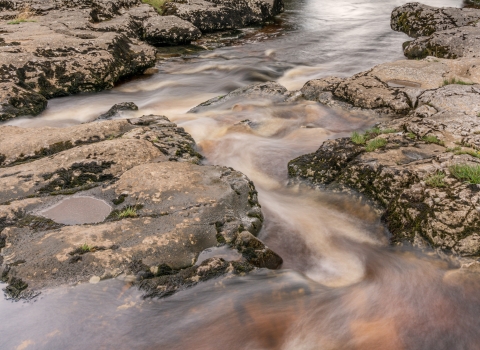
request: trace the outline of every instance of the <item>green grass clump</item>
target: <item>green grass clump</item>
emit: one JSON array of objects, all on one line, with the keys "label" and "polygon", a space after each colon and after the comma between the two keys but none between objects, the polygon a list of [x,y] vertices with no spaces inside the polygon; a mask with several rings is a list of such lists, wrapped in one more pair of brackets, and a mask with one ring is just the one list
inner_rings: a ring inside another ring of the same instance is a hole
[{"label": "green grass clump", "polygon": [[440,145],[444,145],[444,142],[439,139],[438,138],[437,136],[433,135],[426,135],[421,139],[427,143],[432,143]]},{"label": "green grass clump", "polygon": [[365,136],[362,134],[357,133],[359,132],[353,132],[351,138],[352,142],[358,145],[364,144],[366,143]]},{"label": "green grass clump", "polygon": [[84,243],[80,248],[81,252],[84,253],[90,252],[92,250],[92,246],[91,248],[87,243]]},{"label": "green grass clump", "polygon": [[428,186],[433,187],[437,187],[437,188],[441,187],[445,187],[445,183],[444,180],[446,176],[446,174],[442,171],[437,171],[437,172],[427,177],[425,181]]},{"label": "green grass clump", "polygon": [[411,139],[416,139],[416,135],[414,133],[410,132],[406,134],[407,137]]},{"label": "green grass clump", "polygon": [[163,10],[162,8],[164,4],[168,2],[170,0],[142,0],[142,2],[150,5],[155,8],[156,11],[160,14],[162,14]]},{"label": "green grass clump", "polygon": [[366,147],[366,151],[369,152],[375,151],[375,150],[383,147],[387,144],[387,140],[383,139],[384,138],[380,138],[378,139],[373,139],[367,142]]},{"label": "green grass clump", "polygon": [[388,129],[382,129],[380,130],[381,134],[386,134],[395,133],[399,132],[395,129],[391,128],[386,128]]},{"label": "green grass clump", "polygon": [[467,182],[471,184],[480,184],[480,165],[456,164],[458,165],[453,165],[449,167],[450,174],[456,178]]},{"label": "green grass clump", "polygon": [[138,216],[137,211],[137,207],[135,206],[128,206],[124,208],[124,209],[117,213],[117,217],[120,218],[131,218],[136,217]]},{"label": "green grass clump", "polygon": [[472,85],[474,84],[463,81],[459,79],[453,78],[449,78],[451,79],[444,79],[443,84],[443,86],[454,84],[463,85]]}]

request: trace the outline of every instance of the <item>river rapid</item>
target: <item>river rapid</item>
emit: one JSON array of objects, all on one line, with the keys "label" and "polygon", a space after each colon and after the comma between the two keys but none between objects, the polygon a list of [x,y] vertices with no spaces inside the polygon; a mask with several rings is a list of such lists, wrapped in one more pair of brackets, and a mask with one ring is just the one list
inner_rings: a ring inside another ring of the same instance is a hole
[{"label": "river rapid", "polygon": [[[315,151],[325,139],[347,136],[353,131],[368,128],[378,120],[332,111],[312,102],[277,104],[263,100],[239,100],[202,113],[186,113],[189,109],[206,100],[252,83],[275,80],[292,90],[299,89],[307,80],[331,75],[348,76],[383,62],[403,59],[401,45],[408,37],[390,29],[389,20],[393,8],[405,2],[400,0],[287,0],[285,12],[276,23],[261,29],[252,27],[225,39],[237,44],[199,52],[187,47],[193,54],[159,61],[157,74],[123,83],[111,91],[53,99],[44,113],[35,118],[16,119],[8,124],[24,126],[67,126],[90,121],[118,102],[136,102],[140,111],[124,113],[123,117],[157,114],[165,115],[193,135],[207,163],[229,166],[245,173],[255,183],[266,221],[259,237],[285,260],[281,271],[260,270],[247,276],[208,281],[164,299],[143,300],[139,291],[119,279],[47,291],[31,302],[15,303],[0,298],[0,349],[313,349],[478,349],[480,342],[480,280],[467,277],[458,278],[450,271],[454,266],[431,252],[422,252],[414,248],[388,246],[389,235],[375,210],[362,200],[351,196],[312,190],[299,185],[288,185],[287,162],[299,155]],[[462,7],[460,0],[425,0],[426,5]]]}]

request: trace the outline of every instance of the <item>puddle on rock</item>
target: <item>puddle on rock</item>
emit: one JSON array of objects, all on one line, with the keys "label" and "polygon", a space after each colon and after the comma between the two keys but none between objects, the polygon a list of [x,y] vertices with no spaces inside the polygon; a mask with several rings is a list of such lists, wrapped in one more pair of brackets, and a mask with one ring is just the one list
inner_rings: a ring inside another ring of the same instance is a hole
[{"label": "puddle on rock", "polygon": [[42,211],[40,214],[58,223],[69,225],[96,223],[103,221],[110,213],[112,209],[105,201],[91,197],[70,197]]},{"label": "puddle on rock", "polygon": [[416,82],[404,80],[392,79],[394,80],[389,80],[387,83],[389,87],[405,87],[420,88],[421,86],[422,85]]}]

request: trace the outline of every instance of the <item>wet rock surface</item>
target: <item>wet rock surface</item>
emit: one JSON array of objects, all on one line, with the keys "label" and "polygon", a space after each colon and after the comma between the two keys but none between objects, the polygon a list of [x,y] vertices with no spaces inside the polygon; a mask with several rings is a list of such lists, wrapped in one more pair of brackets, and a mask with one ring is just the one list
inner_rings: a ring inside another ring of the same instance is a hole
[{"label": "wet rock surface", "polygon": [[232,106],[237,102],[247,99],[249,100],[262,99],[269,99],[276,103],[278,103],[295,100],[300,94],[297,92],[290,92],[283,86],[275,82],[268,82],[264,83],[258,83],[239,88],[223,96],[216,97],[204,102],[190,110],[189,113],[195,113],[209,110],[221,106],[225,107]]},{"label": "wet rock surface", "polygon": [[[289,162],[288,169],[292,182],[305,181],[314,187],[360,194],[377,205],[392,236],[392,243],[409,242],[422,247],[428,246],[463,257],[480,257],[480,242],[478,233],[480,221],[479,200],[480,149],[480,90],[478,70],[479,61],[475,54],[464,54],[475,46],[466,35],[456,45],[457,35],[450,35],[448,52],[453,53],[456,47],[464,53],[438,57],[462,57],[457,59],[428,58],[421,60],[385,63],[350,78],[329,77],[308,82],[301,90],[305,98],[335,108],[384,117],[375,127],[347,138],[326,141],[316,152],[299,157]],[[417,38],[413,43],[424,41],[433,42],[436,35],[458,30],[475,31],[480,12],[472,9],[438,9],[415,3],[396,8],[392,15],[392,27],[413,36],[431,35]]]},{"label": "wet rock surface", "polygon": [[174,0],[165,4],[163,10],[165,15],[174,15],[192,23],[203,32],[209,32],[217,30],[234,29],[240,28],[254,24],[261,24],[283,11],[283,0],[266,0],[262,1],[248,0],[239,0],[235,1],[229,0],[192,0],[187,2],[182,0]]},{"label": "wet rock surface", "polygon": [[[5,161],[0,169],[0,223],[1,271],[2,281],[8,283],[5,293],[11,298],[32,297],[44,288],[88,282],[95,283],[103,279],[117,277],[136,283],[150,296],[165,296],[204,280],[229,273],[245,273],[258,267],[277,268],[282,264],[282,259],[255,237],[262,225],[263,218],[253,183],[244,175],[230,168],[199,165],[202,156],[195,151],[195,143],[191,136],[164,117],[151,115],[136,119],[95,122],[62,129],[58,128],[23,129],[9,126],[0,127],[3,140],[0,144]],[[230,261],[213,256],[196,266],[196,260],[203,250],[218,246],[227,246],[239,253]],[[74,210],[83,211],[82,206],[76,204],[91,199],[102,205],[102,215],[85,206],[85,213],[76,213],[72,221],[62,217],[73,210],[67,206],[75,202]],[[31,142],[23,144],[22,150],[15,150],[16,140],[27,135]]]},{"label": "wet rock surface", "polygon": [[475,58],[479,57],[479,40],[480,28],[478,25],[480,18],[480,10],[469,8],[436,8],[417,3],[409,3],[395,9],[392,14],[391,23],[392,29],[403,32],[416,39],[415,40],[404,44],[404,53],[409,58],[424,58],[428,56],[432,56],[444,58],[455,58],[466,57]]},{"label": "wet rock surface", "polygon": [[[200,38],[201,31],[243,27],[250,24],[260,24],[284,9],[280,0],[231,2],[231,1],[216,2],[198,1],[189,5],[185,3],[175,3],[180,7],[169,16],[162,16],[150,6],[138,0],[113,1],[109,0],[80,0],[76,1],[58,0],[46,0],[12,1],[6,0],[0,3],[0,89],[0,122],[23,115],[37,115],[47,107],[47,99],[83,92],[98,91],[111,88],[119,81],[127,77],[140,74],[156,63],[156,50],[151,46],[184,44]],[[201,13],[215,13],[214,17],[196,16]],[[213,27],[211,21],[230,23]]]}]

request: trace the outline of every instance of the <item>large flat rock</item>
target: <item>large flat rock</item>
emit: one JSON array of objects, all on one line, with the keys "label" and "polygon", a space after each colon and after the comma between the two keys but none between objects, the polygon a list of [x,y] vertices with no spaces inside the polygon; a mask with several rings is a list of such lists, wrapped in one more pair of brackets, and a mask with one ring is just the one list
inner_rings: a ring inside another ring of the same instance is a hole
[{"label": "large flat rock", "polygon": [[[8,296],[15,298],[31,296],[45,288],[104,279],[118,276],[139,284],[148,295],[165,296],[204,280],[231,273],[245,273],[258,267],[279,268],[282,259],[255,237],[261,229],[263,218],[254,185],[246,176],[230,168],[199,165],[202,156],[195,151],[195,143],[191,136],[164,117],[150,115],[138,119],[105,121],[64,128],[23,129],[9,126],[0,127],[4,167],[0,167],[0,267],[2,280],[9,284],[5,290]],[[222,259],[213,254],[196,265],[199,256],[206,248],[222,247]],[[13,149],[22,137],[29,137],[20,150]]]}]

